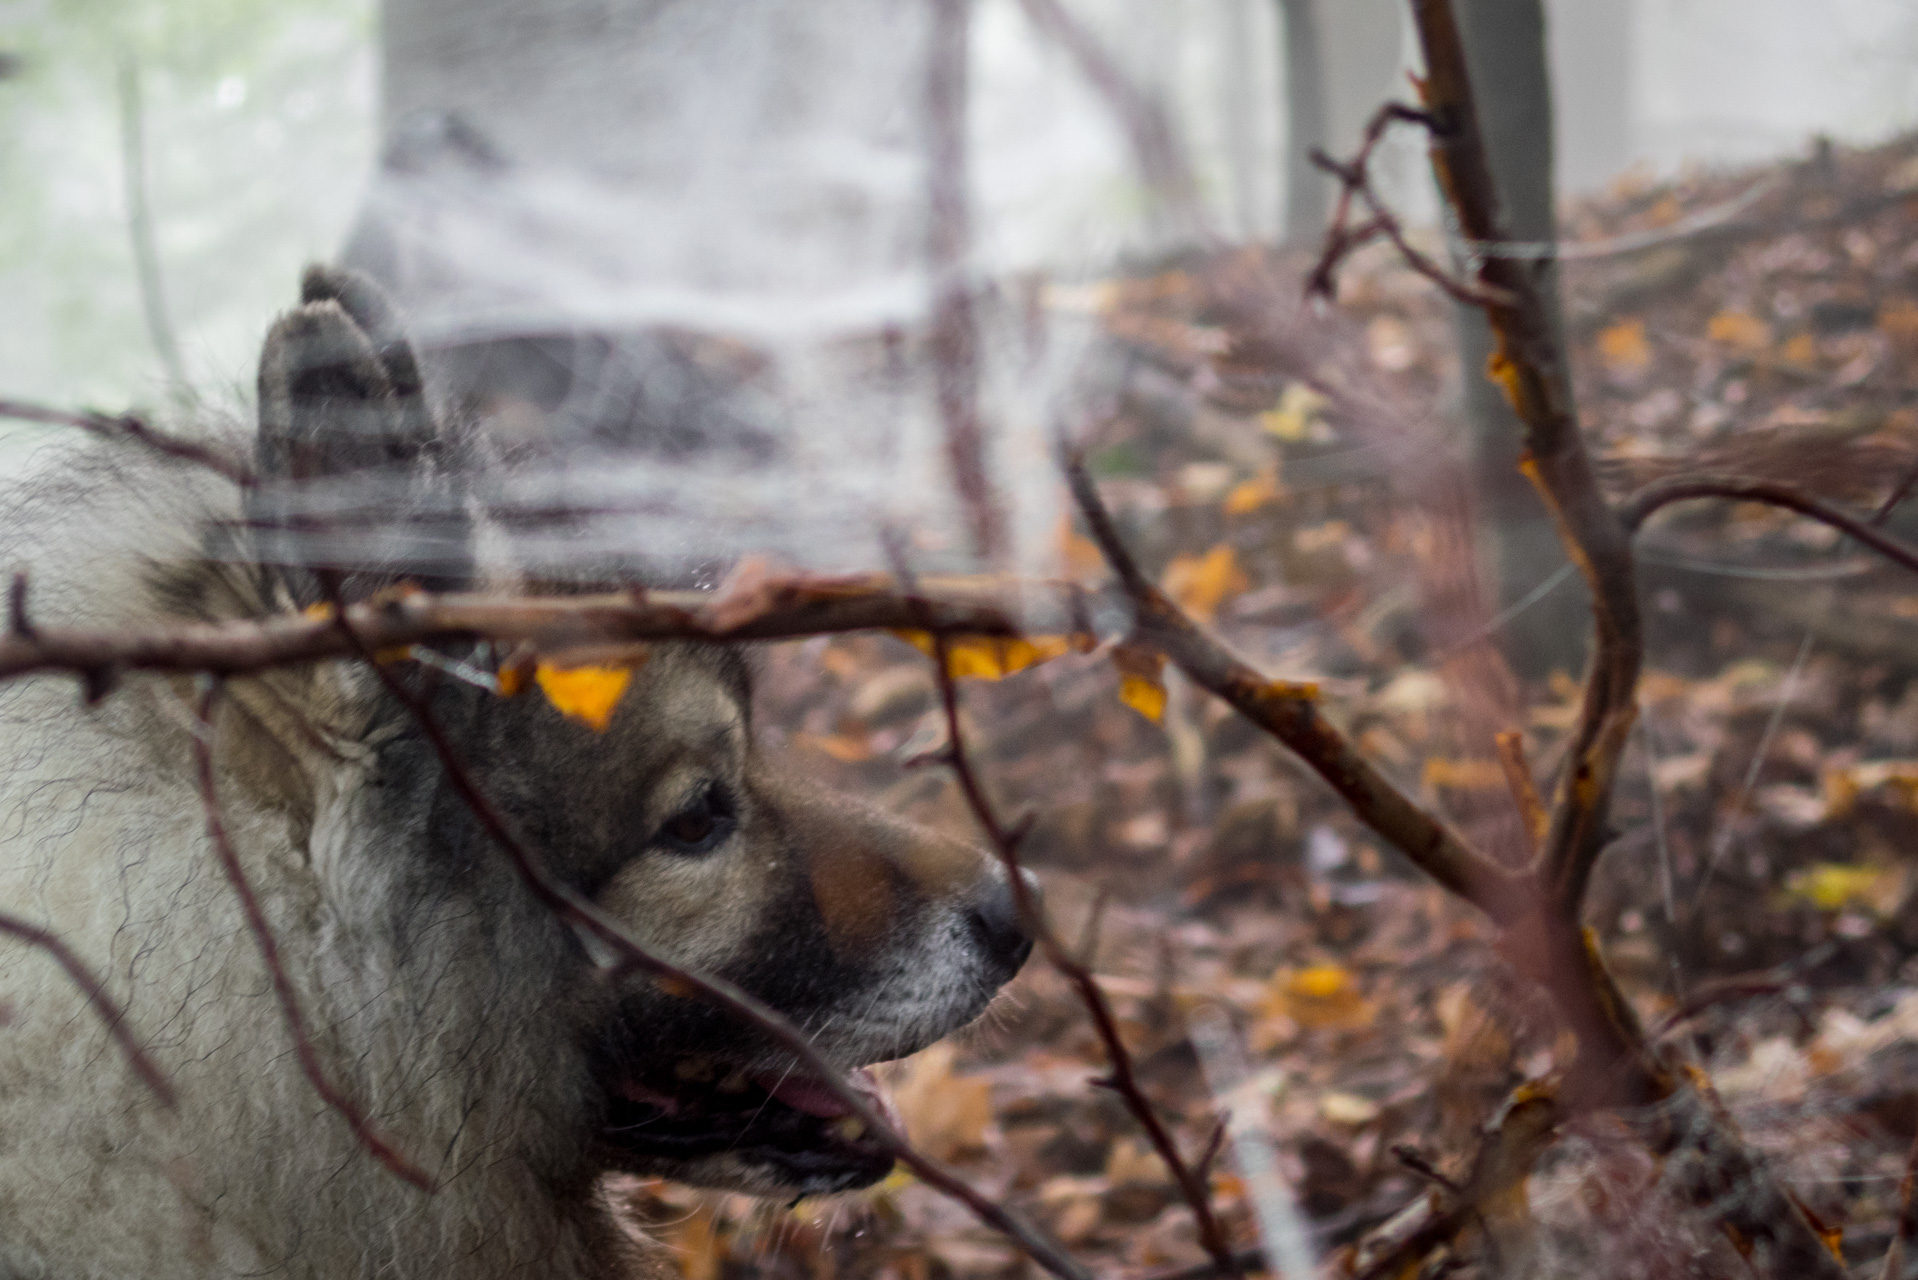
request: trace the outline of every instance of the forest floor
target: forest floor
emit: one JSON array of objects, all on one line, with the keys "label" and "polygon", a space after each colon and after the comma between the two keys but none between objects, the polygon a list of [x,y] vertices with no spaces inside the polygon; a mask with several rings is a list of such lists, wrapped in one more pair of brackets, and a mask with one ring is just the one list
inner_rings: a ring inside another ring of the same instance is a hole
[{"label": "forest floor", "polygon": [[[1646,1025],[1670,1051],[1708,1071],[1727,1108],[1857,1265],[1883,1252],[1918,1107],[1918,680],[1918,585],[1815,524],[1768,509],[1694,503],[1665,513],[1640,540],[1649,652],[1642,711],[1587,918]],[[1112,663],[1101,653],[1063,656],[1002,680],[963,681],[965,741],[1006,812],[1037,811],[1029,852],[1062,935],[1084,949],[1115,1005],[1147,1086],[1195,1157],[1211,1137],[1221,1101],[1264,1120],[1279,1166],[1327,1259],[1421,1193],[1420,1160],[1453,1175],[1512,1086],[1549,1072],[1565,1047],[1524,980],[1502,969],[1479,917],[1413,872],[1272,741],[1176,677],[1158,722],[1122,703]],[[1489,733],[1520,729],[1535,773],[1550,780],[1574,706],[1581,644],[1564,634],[1531,679],[1514,676],[1500,651],[1525,612],[1558,617],[1576,579],[1546,578],[1524,612],[1486,601],[1463,478],[1452,304],[1386,252],[1366,251],[1345,270],[1336,308],[1312,312],[1295,283],[1310,263],[1244,252],[1194,260],[1101,286],[1095,299],[1127,371],[1117,409],[1095,437],[1092,464],[1147,567],[1268,674],[1320,684],[1327,709],[1407,788],[1494,850],[1526,839]],[[1792,479],[1867,514],[1918,461],[1918,140],[1867,151],[1827,150],[1772,169],[1629,183],[1568,210],[1563,287],[1579,404],[1607,483],[1618,492],[1684,464]],[[902,1111],[918,1144],[1056,1233],[1101,1277],[1146,1277],[1203,1261],[1189,1214],[1116,1096],[1089,1083],[1105,1066],[1084,1012],[1058,974],[1037,959],[977,1029],[891,1069]],[[624,1188],[638,1218],[677,1249],[688,1280],[757,1275],[925,1279],[1019,1274],[1026,1265],[1008,1243],[907,1175],[865,1192],[786,1208],[647,1182]],[[951,830],[972,828],[948,770],[906,764],[945,740],[933,679],[923,656],[892,637],[855,636],[778,647],[766,654],[764,721],[826,777]],[[1591,1121],[1562,1136],[1531,1179],[1529,1223],[1545,1275],[1749,1275],[1709,1222],[1661,1197],[1656,1166],[1615,1131]],[[1371,419],[1344,421],[1270,355],[1263,315],[1288,308],[1370,388]],[[1196,1058],[1185,1017],[1206,1004],[1225,1012],[1251,1065],[1236,1082]],[[1215,1197],[1238,1244],[1257,1238],[1231,1150],[1213,1171]],[[1061,530],[1067,564],[1087,567],[1083,542]]]}]

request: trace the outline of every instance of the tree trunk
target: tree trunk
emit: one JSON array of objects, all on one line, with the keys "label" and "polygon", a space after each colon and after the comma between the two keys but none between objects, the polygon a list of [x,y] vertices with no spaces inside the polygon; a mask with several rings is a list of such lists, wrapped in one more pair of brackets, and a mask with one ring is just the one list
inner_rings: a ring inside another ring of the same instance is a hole
[{"label": "tree trunk", "polygon": [[1632,6],[1624,0],[1550,0],[1548,14],[1556,125],[1557,173],[1560,190],[1575,192],[1597,190],[1621,173],[1630,162],[1633,146],[1631,76]]},{"label": "tree trunk", "polygon": [[1322,234],[1329,211],[1330,179],[1310,161],[1311,150],[1331,145],[1328,121],[1324,55],[1318,12],[1318,0],[1279,0],[1283,53],[1286,164],[1284,238],[1295,244],[1308,244]]},{"label": "tree trunk", "polygon": [[[1543,0],[1454,0],[1478,101],[1479,113],[1503,209],[1506,233],[1516,241],[1538,244],[1555,240],[1553,107]],[[1568,563],[1547,507],[1519,469],[1522,427],[1500,390],[1485,374],[1493,337],[1480,309],[1461,305],[1456,313],[1463,369],[1463,402],[1473,475],[1501,610],[1512,609],[1553,579]],[[1502,647],[1516,672],[1538,678],[1560,668],[1576,673],[1583,662],[1590,627],[1589,603],[1582,581],[1572,576],[1517,612],[1502,628]],[[1545,293],[1557,310],[1557,268],[1550,260],[1537,262]]]}]

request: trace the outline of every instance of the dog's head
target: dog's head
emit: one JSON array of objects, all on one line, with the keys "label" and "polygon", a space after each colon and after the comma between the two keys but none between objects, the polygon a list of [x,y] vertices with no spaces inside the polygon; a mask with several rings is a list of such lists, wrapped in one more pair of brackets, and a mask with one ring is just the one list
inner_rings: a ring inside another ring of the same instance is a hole
[{"label": "dog's head", "polygon": [[[830,1059],[851,1070],[913,1052],[976,1017],[1030,952],[1003,870],[974,847],[886,816],[790,775],[753,741],[750,667],[733,649],[661,643],[639,665],[603,733],[566,718],[540,697],[497,698],[421,667],[406,670],[459,743],[474,779],[553,870],[665,958],[736,982],[799,1024]],[[588,1164],[782,1196],[853,1188],[884,1177],[892,1160],[823,1084],[794,1069],[791,1057],[739,1021],[641,978],[611,992],[594,976],[586,947],[551,920],[553,963],[591,1093],[580,1147]],[[356,477],[400,505],[417,497],[435,512],[432,570],[357,562],[334,586],[284,557],[270,572],[273,593],[305,605],[336,589],[361,598],[404,575],[463,586],[474,517],[457,498],[464,446],[427,412],[415,357],[384,299],[363,277],[310,270],[301,306],[274,326],[261,357],[260,485],[248,513],[265,549],[291,525],[311,545],[325,545],[324,523],[293,509],[311,487]],[[443,876],[524,892],[407,720],[388,706],[365,803],[385,806]]]}]

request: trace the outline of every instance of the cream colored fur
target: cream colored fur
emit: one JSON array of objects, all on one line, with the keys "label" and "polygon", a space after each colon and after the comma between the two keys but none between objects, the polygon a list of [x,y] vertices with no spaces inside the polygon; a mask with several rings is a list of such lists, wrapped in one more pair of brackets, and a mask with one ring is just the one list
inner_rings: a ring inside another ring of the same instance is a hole
[{"label": "cream colored fur", "polygon": [[[8,911],[49,924],[100,974],[179,1093],[178,1111],[165,1111],[131,1072],[93,1013],[47,955],[0,939],[0,996],[10,1016],[0,1032],[0,1276],[80,1280],[92,1277],[598,1276],[625,1266],[603,1216],[579,1211],[592,1190],[547,1185],[566,1169],[580,1118],[551,1109],[578,1092],[553,1074],[580,1070],[563,1048],[551,991],[484,968],[482,956],[513,956],[510,940],[476,937],[454,901],[424,905],[399,958],[394,939],[335,905],[377,901],[407,869],[381,859],[380,829],[362,820],[354,759],[308,748],[314,794],[311,817],[258,803],[254,789],[222,778],[226,818],[276,929],[331,1068],[411,1155],[445,1182],[430,1204],[370,1159],[301,1077],[257,952],[209,846],[192,772],[186,683],[134,677],[98,707],[83,708],[73,679],[42,677],[0,686],[0,901]],[[0,566],[32,575],[32,615],[44,623],[110,626],[153,618],[152,568],[197,554],[196,514],[232,515],[235,496],[179,467],[113,461],[99,449],[48,448],[0,487]]]}]

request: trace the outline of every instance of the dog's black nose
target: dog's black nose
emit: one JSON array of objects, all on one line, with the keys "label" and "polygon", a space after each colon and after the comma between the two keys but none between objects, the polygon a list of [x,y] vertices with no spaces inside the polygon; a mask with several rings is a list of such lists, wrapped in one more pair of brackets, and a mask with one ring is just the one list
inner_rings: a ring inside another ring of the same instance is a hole
[{"label": "dog's black nose", "polygon": [[[975,935],[988,958],[1003,969],[1007,980],[1018,971],[1032,951],[1033,941],[1021,918],[1018,900],[1007,881],[995,879],[972,909],[970,924]],[[1019,872],[1036,907],[1040,888],[1037,879],[1028,871]]]}]

